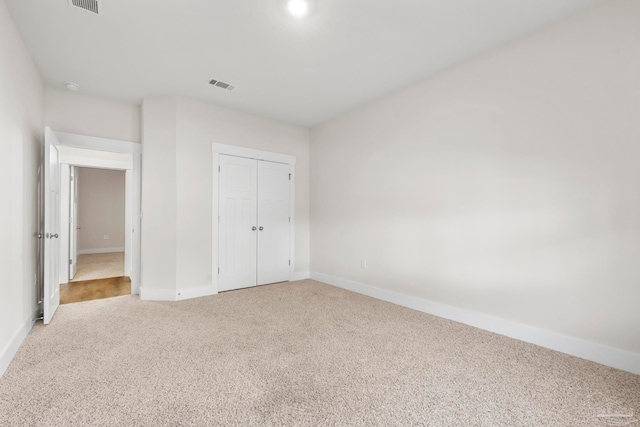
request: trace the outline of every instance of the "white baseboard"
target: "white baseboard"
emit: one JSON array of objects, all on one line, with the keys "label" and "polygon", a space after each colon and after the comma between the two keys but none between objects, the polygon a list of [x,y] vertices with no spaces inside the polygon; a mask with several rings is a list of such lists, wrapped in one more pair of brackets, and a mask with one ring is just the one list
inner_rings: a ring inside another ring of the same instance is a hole
[{"label": "white baseboard", "polygon": [[297,271],[292,274],[290,281],[296,281],[308,279],[310,278],[310,272],[308,271]]},{"label": "white baseboard", "polygon": [[311,278],[318,281],[358,293],[451,320],[558,351],[608,366],[636,374],[640,374],[640,355],[632,352],[526,325],[472,311],[451,306],[412,296],[317,272],[311,272]]},{"label": "white baseboard", "polygon": [[176,289],[149,289],[144,287],[140,287],[140,299],[150,301],[176,301]]},{"label": "white baseboard", "polygon": [[86,249],[82,249],[78,251],[78,254],[88,254],[107,253],[124,252],[126,248],[122,247],[117,247],[115,248],[108,248]]},{"label": "white baseboard", "polygon": [[176,300],[179,301],[189,299],[196,298],[213,295],[217,294],[212,285],[204,285],[206,286],[201,286],[178,290],[176,294]]},{"label": "white baseboard", "polygon": [[37,314],[33,314],[31,319],[23,323],[13,335],[7,344],[2,349],[0,352],[0,378],[9,366],[19,348],[22,344],[34,325]]},{"label": "white baseboard", "polygon": [[142,287],[140,289],[140,299],[150,301],[179,301],[213,295],[217,294],[212,285],[205,285],[203,286],[199,286],[177,290],[162,290],[150,289]]}]

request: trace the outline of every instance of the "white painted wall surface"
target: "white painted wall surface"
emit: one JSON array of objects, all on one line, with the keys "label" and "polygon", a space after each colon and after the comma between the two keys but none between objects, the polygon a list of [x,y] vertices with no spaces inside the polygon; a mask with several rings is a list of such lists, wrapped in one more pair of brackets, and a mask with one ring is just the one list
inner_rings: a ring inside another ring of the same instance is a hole
[{"label": "white painted wall surface", "polygon": [[44,117],[45,124],[56,131],[134,142],[141,142],[141,106],[130,104],[89,95],[79,92],[71,92],[65,89],[46,87],[45,92]]},{"label": "white painted wall surface", "polygon": [[148,291],[152,289],[157,291],[176,290],[176,254],[177,222],[176,209],[176,101],[175,97],[149,97],[144,100],[142,108],[143,122],[142,189],[141,258],[141,288]]},{"label": "white painted wall surface", "polygon": [[[640,82],[640,1],[621,0],[610,2],[448,70],[319,127],[312,132],[311,157],[312,267],[314,271],[462,308],[640,354],[640,196]],[[361,269],[361,259],[368,260],[368,269]]]},{"label": "white painted wall surface", "polygon": [[[80,252],[85,251],[97,252],[103,249],[125,248],[125,171],[87,168],[78,168],[79,188],[78,211],[79,223],[81,228],[78,232],[78,247]],[[105,234],[109,239],[104,239]]]},{"label": "white painted wall surface", "polygon": [[0,376],[4,372],[13,355],[31,327],[37,308],[36,283],[35,284],[37,240],[35,236],[38,230],[37,217],[37,171],[40,161],[43,136],[43,85],[38,72],[13,22],[4,2],[0,0],[0,139],[3,151],[0,172],[0,198],[3,202],[0,211],[0,223],[4,225],[3,236],[0,240],[0,271],[2,275],[0,282]]},{"label": "white painted wall surface", "polygon": [[212,234],[211,229],[212,207],[212,160],[211,143],[213,142],[296,156],[295,207],[295,271],[305,276],[309,268],[309,133],[307,129],[185,98],[179,97],[177,101],[178,112],[177,149],[176,163],[177,167],[177,213],[178,217],[177,268],[178,288],[207,285],[211,285],[212,259]]},{"label": "white painted wall surface", "polygon": [[143,297],[147,291],[173,289],[177,291],[212,286],[212,233],[211,229],[212,211],[212,142],[258,149],[296,156],[296,271],[307,276],[309,264],[309,133],[306,129],[180,97],[146,97],[143,103],[143,223],[142,228],[143,278]]}]

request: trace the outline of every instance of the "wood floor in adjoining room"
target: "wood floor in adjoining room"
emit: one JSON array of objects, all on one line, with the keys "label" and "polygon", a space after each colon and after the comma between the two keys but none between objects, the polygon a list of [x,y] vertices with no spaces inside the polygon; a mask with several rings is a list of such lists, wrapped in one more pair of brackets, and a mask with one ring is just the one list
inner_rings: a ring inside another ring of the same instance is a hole
[{"label": "wood floor in adjoining room", "polygon": [[71,282],[75,282],[98,279],[124,276],[124,252],[114,252],[110,253],[82,254],[78,256],[77,267],[77,271]]},{"label": "wood floor in adjoining room", "polygon": [[118,277],[72,282],[60,285],[60,304],[65,304],[107,298],[131,294],[131,281],[129,277],[122,276]]}]

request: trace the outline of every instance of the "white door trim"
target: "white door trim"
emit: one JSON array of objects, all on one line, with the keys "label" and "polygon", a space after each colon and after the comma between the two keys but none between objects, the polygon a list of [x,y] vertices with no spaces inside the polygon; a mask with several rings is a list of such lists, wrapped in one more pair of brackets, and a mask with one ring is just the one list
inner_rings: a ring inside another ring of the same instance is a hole
[{"label": "white door trim", "polygon": [[218,240],[219,230],[218,224],[219,208],[218,194],[219,186],[219,155],[225,155],[248,158],[286,164],[290,166],[291,179],[290,180],[290,215],[291,219],[290,228],[290,250],[291,264],[289,268],[289,280],[293,280],[295,269],[295,167],[296,160],[295,156],[265,151],[230,145],[215,143],[212,143],[213,160],[212,177],[212,288],[212,294],[217,294],[219,290],[218,272],[219,266]]},{"label": "white door trim", "polygon": [[[69,166],[88,167],[121,170],[125,170],[125,228],[127,232],[125,238],[125,272],[131,279],[131,294],[139,294],[140,280],[140,234],[141,226],[140,214],[141,186],[141,157],[142,149],[141,144],[131,142],[58,132],[54,132],[58,138],[62,150],[61,162]],[[61,242],[61,248],[68,258],[69,245],[68,237]],[[68,217],[60,220],[68,222]]]}]

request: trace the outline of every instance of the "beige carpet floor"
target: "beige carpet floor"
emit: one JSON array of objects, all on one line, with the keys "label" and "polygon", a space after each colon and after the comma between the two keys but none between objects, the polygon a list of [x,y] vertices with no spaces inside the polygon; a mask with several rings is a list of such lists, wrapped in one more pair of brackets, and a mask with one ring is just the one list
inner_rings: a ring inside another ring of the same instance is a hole
[{"label": "beige carpet floor", "polygon": [[124,275],[124,252],[115,252],[113,253],[81,254],[78,258],[77,265],[77,271],[71,282],[100,279],[104,278],[119,277]]},{"label": "beige carpet floor", "polygon": [[0,425],[7,426],[207,426],[604,426],[613,419],[596,416],[618,414],[616,421],[633,422],[631,411],[640,412],[640,377],[539,347],[308,280],[224,293],[219,295],[173,303],[140,301],[135,295],[60,306],[50,326],[36,324],[0,382]]}]

